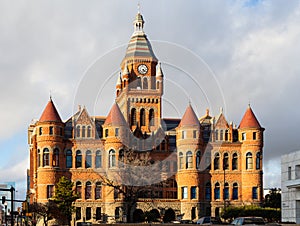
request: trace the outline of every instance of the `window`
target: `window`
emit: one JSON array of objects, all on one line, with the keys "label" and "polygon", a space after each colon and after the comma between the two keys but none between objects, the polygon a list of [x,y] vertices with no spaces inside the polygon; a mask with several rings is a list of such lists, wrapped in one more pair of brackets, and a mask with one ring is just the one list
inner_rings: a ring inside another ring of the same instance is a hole
[{"label": "window", "polygon": [[225,141],[228,141],[229,139],[228,134],[229,134],[228,130],[225,130]]},{"label": "window", "polygon": [[86,220],[90,220],[91,218],[91,207],[86,207]]},{"label": "window", "polygon": [[140,124],[141,126],[145,126],[145,109],[142,108],[140,111]]},{"label": "window", "polygon": [[237,183],[235,183],[233,184],[232,199],[234,200],[238,200],[238,187]]},{"label": "window", "polygon": [[156,89],[159,89],[160,85],[160,82],[158,80],[156,83]]},{"label": "window", "polygon": [[54,167],[58,167],[59,165],[59,150],[56,148],[55,147],[53,154],[53,159],[52,163]]},{"label": "window", "polygon": [[220,130],[220,141],[223,141],[223,130]]},{"label": "window", "polygon": [[114,189],[114,199],[118,199],[119,197],[119,189],[115,188]]},{"label": "window", "polygon": [[134,125],[136,125],[136,110],[137,109],[133,108],[131,110],[131,123],[132,127]]},{"label": "window", "polygon": [[261,164],[261,155],[259,151],[256,155],[256,169],[258,170],[262,167],[260,166]]},{"label": "window", "polygon": [[237,153],[234,153],[232,157],[232,170],[237,170],[238,168],[238,157]]},{"label": "window", "polygon": [[177,167],[178,169],[177,165],[177,161],[174,161],[173,164],[173,172],[177,172]]},{"label": "window", "polygon": [[206,183],[205,190],[205,199],[207,200],[211,200],[211,185],[208,181],[208,183]]},{"label": "window", "polygon": [[214,170],[219,170],[220,168],[220,154],[218,153],[216,153],[214,159]]},{"label": "window", "polygon": [[92,154],[90,150],[87,150],[86,152],[86,156],[85,167],[87,168],[91,168],[92,166]]},{"label": "window", "polygon": [[52,197],[54,193],[54,185],[47,185],[47,199],[52,198]]},{"label": "window", "polygon": [[82,126],[82,137],[85,137],[85,131],[86,133],[85,129],[85,126]]},{"label": "window", "polygon": [[218,182],[215,184],[214,195],[215,200],[220,199],[220,185]]},{"label": "window", "polygon": [[197,138],[197,130],[193,130],[193,137],[194,139]]},{"label": "window", "polygon": [[76,127],[76,137],[80,137],[80,126],[78,124]]},{"label": "window", "polygon": [[76,207],[76,220],[80,220],[81,218],[81,207]]},{"label": "window", "polygon": [[105,137],[108,137],[109,134],[108,131],[109,133],[108,129],[105,129]]},{"label": "window", "polygon": [[43,151],[43,166],[49,166],[49,149],[47,148],[46,147]]},{"label": "window", "polygon": [[102,187],[100,182],[98,182],[96,183],[95,192],[95,199],[101,199],[102,197]]},{"label": "window", "polygon": [[77,150],[76,153],[76,168],[78,168],[82,167],[82,154],[80,150]]},{"label": "window", "polygon": [[119,128],[115,128],[115,135],[116,137],[119,136]]},{"label": "window", "polygon": [[101,168],[102,166],[102,154],[100,150],[97,150],[96,152],[96,156],[95,167],[97,168]]},{"label": "window", "polygon": [[295,179],[300,179],[300,165],[295,165]]},{"label": "window", "polygon": [[199,151],[197,151],[196,156],[196,169],[200,169],[201,157],[201,152]]},{"label": "window", "polygon": [[179,169],[183,169],[183,163],[184,165],[183,160],[183,154],[181,151],[179,154]]},{"label": "window", "polygon": [[188,151],[186,155],[186,168],[188,169],[193,168],[193,156],[191,151]]},{"label": "window", "polygon": [[53,135],[53,126],[50,126],[49,129],[49,135]]},{"label": "window", "polygon": [[143,79],[143,89],[148,89],[148,80],[145,76]]},{"label": "window", "polygon": [[110,150],[109,153],[109,167],[112,168],[110,167],[115,167],[116,165],[116,158],[115,151],[114,150]]},{"label": "window", "polygon": [[89,182],[86,182],[85,193],[85,199],[91,199],[91,197],[92,187],[91,182],[87,181]]},{"label": "window", "polygon": [[229,198],[229,185],[226,181],[224,188],[224,199],[228,200]]},{"label": "window", "polygon": [[252,153],[250,152],[249,151],[246,155],[246,169],[253,169],[253,164]]},{"label": "window", "polygon": [[258,199],[258,191],[257,193],[258,189],[257,187],[253,187],[252,190],[252,199]]},{"label": "window", "polygon": [[170,162],[169,161],[165,161],[165,170],[166,172],[170,172]]},{"label": "window", "polygon": [[216,130],[215,133],[215,139],[216,141],[219,140],[218,133],[219,135],[218,130]]},{"label": "window", "polygon": [[66,155],[66,168],[72,168],[72,151],[71,150],[67,150]]},{"label": "window", "polygon": [[242,139],[243,141],[246,140],[246,133],[242,133]]},{"label": "window", "polygon": [[196,199],[197,197],[196,198],[196,193],[197,187],[196,186],[192,186],[191,189],[191,199]]},{"label": "window", "polygon": [[41,160],[41,156],[40,149],[38,149],[37,154],[37,167],[40,167]]},{"label": "window", "polygon": [[182,192],[182,199],[187,199],[188,197],[188,190],[186,186],[181,188]]},{"label": "window", "polygon": [[81,182],[77,181],[79,182],[76,182],[76,192],[80,200],[82,197],[82,187]]},{"label": "window", "polygon": [[253,140],[256,140],[257,138],[257,133],[255,132],[253,132]]},{"label": "window", "polygon": [[223,157],[223,170],[229,170],[229,154],[227,153],[225,153]]},{"label": "window", "polygon": [[124,156],[124,150],[122,149],[120,150],[119,151],[118,161],[119,167],[123,168],[121,167],[124,167],[124,159],[125,161]]},{"label": "window", "polygon": [[101,207],[96,207],[96,220],[101,220]]},{"label": "window", "polygon": [[291,167],[288,167],[288,180],[291,180]]},{"label": "window", "polygon": [[186,131],[182,131],[182,139],[185,139],[186,137]]},{"label": "window", "polygon": [[91,127],[89,125],[87,128],[87,137],[91,137]]},{"label": "window", "polygon": [[39,135],[42,135],[43,131],[43,128],[41,127],[39,127]]},{"label": "window", "polygon": [[154,110],[152,109],[150,109],[149,114],[149,122],[150,126],[154,126]]}]

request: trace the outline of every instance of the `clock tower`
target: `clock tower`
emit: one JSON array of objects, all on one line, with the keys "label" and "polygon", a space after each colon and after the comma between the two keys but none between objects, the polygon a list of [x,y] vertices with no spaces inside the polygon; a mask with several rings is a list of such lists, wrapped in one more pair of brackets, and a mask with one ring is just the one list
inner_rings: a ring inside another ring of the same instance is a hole
[{"label": "clock tower", "polygon": [[125,56],[121,63],[121,72],[116,87],[116,100],[121,110],[132,131],[139,127],[142,133],[149,133],[158,129],[160,125],[162,97],[163,93],[163,75],[160,64],[157,59],[152,49],[152,47],[143,29],[144,27],[144,21],[142,15],[138,12],[133,23],[134,27],[134,31],[128,45]]}]

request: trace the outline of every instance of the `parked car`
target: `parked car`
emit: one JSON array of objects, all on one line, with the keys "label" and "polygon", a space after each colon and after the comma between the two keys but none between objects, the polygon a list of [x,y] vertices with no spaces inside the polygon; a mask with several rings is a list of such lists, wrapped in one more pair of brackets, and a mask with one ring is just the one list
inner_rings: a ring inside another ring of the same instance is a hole
[{"label": "parked car", "polygon": [[262,217],[239,217],[235,219],[234,219],[231,224],[234,225],[265,225],[265,223]]},{"label": "parked car", "polygon": [[216,217],[205,216],[207,217],[202,217],[196,221],[196,224],[205,225],[220,224],[222,224],[222,220],[221,222],[220,218]]}]

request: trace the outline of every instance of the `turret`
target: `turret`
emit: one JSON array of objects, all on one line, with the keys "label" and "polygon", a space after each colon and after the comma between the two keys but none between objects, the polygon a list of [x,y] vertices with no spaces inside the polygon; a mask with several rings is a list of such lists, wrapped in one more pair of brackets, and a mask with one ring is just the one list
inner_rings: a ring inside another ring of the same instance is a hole
[{"label": "turret", "polygon": [[54,186],[57,181],[59,177],[58,173],[60,168],[64,168],[64,146],[63,142],[64,132],[64,125],[51,98],[50,99],[43,112],[35,127],[36,133],[37,148],[35,157],[35,163],[37,171],[37,184],[40,186],[36,188],[38,191],[39,197],[37,197],[37,202],[44,202],[48,201],[54,190]]},{"label": "turret", "polygon": [[181,201],[181,212],[186,214],[182,217],[185,219],[191,219],[191,209],[197,209],[197,204],[200,199],[200,185],[199,187],[200,176],[199,172],[201,159],[200,140],[201,142],[200,129],[200,124],[198,119],[191,105],[189,104],[176,130],[177,153],[178,157],[178,172],[177,176],[178,192],[178,197]]},{"label": "turret", "polygon": [[163,92],[163,85],[164,87],[163,80],[163,73],[161,68],[161,64],[160,62],[157,66],[156,73],[156,88],[161,94],[162,96]]}]

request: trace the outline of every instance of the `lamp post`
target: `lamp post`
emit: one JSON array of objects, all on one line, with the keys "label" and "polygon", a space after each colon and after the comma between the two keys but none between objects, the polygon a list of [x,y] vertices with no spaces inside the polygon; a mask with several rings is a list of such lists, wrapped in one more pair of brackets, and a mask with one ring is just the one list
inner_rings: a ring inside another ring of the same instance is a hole
[{"label": "lamp post", "polygon": [[5,216],[4,214],[5,225],[7,226],[7,202],[4,203],[5,209]]}]

